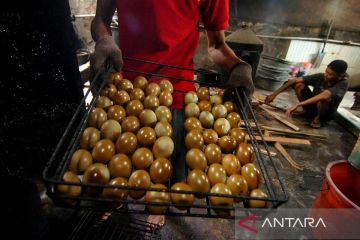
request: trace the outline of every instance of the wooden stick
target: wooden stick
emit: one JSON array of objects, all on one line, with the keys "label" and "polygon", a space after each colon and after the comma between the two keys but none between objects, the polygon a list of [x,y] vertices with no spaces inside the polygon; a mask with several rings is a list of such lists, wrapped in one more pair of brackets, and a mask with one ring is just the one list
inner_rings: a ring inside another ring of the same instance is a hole
[{"label": "wooden stick", "polygon": [[[264,140],[267,142],[280,142],[285,143],[298,144],[311,145],[311,143],[309,140],[305,139],[293,138],[280,137],[276,137],[270,136],[272,137],[266,136],[264,136]],[[262,141],[262,140],[261,136],[255,136],[255,139],[258,141]],[[250,139],[249,135],[246,135],[245,139],[247,140],[251,140]]]},{"label": "wooden stick", "polygon": [[[260,152],[263,154],[268,155],[268,151],[267,153],[266,149],[260,148]],[[273,152],[269,150],[270,156],[273,157],[277,156],[277,153],[275,152]]]},{"label": "wooden stick", "polygon": [[256,97],[255,98],[260,104],[264,104],[271,107],[285,112],[287,109],[285,109],[281,107],[274,105],[270,103],[267,103],[263,100]]},{"label": "wooden stick", "polygon": [[279,116],[267,109],[260,105],[259,107],[272,116],[277,120],[281,122],[287,126],[295,130],[296,131],[300,131],[300,128],[293,124],[283,118]]},{"label": "wooden stick", "polygon": [[276,142],[274,145],[275,147],[280,153],[290,164],[292,166],[297,169],[302,171],[304,169],[304,165],[302,164],[300,164],[293,160],[292,158],[283,147],[279,142]]},{"label": "wooden stick", "polygon": [[302,132],[298,132],[285,129],[276,128],[267,126],[262,126],[263,129],[270,131],[275,131],[275,132],[291,134],[296,135],[301,135],[305,136],[314,137],[325,139],[327,138],[327,136],[319,134],[308,133]]}]

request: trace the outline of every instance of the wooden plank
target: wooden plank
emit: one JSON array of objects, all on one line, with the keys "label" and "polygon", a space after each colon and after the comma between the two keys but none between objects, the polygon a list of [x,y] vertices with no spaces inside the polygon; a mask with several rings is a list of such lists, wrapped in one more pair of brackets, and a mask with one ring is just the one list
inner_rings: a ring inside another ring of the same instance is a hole
[{"label": "wooden plank", "polygon": [[[264,136],[264,140],[267,142],[278,142],[294,144],[298,144],[311,145],[311,143],[309,140],[305,139],[294,138],[280,137],[268,136]],[[255,136],[255,139],[258,141],[262,141],[262,140],[261,136]],[[249,135],[246,135],[245,139],[247,140],[251,140],[250,139]]]},{"label": "wooden plank", "polygon": [[285,129],[277,128],[266,126],[263,125],[262,128],[266,130],[271,131],[282,133],[285,133],[293,135],[299,135],[313,137],[324,139],[327,139],[327,136],[319,134],[308,133],[302,132],[293,131]]},{"label": "wooden plank", "polygon": [[259,105],[261,106],[258,106],[270,115],[272,116],[277,120],[289,127],[295,130],[296,131],[300,131],[300,128],[295,125],[291,123],[285,119],[277,115],[271,111],[267,109],[263,106]]},{"label": "wooden plank", "polygon": [[302,171],[304,169],[304,165],[302,164],[300,164],[293,160],[292,158],[279,142],[276,142],[274,145],[275,147],[280,153],[290,164],[292,166],[297,169]]},{"label": "wooden plank", "polygon": [[259,103],[260,104],[264,104],[273,108],[286,112],[288,110],[283,108],[270,103],[266,103],[265,100],[260,99],[256,97],[255,98]]}]

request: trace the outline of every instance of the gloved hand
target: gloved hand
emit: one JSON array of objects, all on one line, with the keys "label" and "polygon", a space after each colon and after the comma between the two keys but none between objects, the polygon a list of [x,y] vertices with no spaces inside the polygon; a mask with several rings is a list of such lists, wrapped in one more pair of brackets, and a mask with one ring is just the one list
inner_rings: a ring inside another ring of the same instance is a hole
[{"label": "gloved hand", "polygon": [[123,65],[123,63],[122,54],[120,49],[112,37],[113,36],[104,36],[97,41],[95,46],[95,50],[92,56],[91,57],[90,64],[91,66],[95,71],[99,69],[104,63],[108,58],[112,63],[115,69],[115,70],[120,71]]},{"label": "gloved hand", "polygon": [[252,67],[248,64],[245,62],[241,62],[243,63],[240,63],[231,71],[229,79],[226,83],[225,86],[226,88],[230,89],[239,87],[244,89],[245,93],[249,100],[252,96],[255,90],[255,89],[252,78]]}]

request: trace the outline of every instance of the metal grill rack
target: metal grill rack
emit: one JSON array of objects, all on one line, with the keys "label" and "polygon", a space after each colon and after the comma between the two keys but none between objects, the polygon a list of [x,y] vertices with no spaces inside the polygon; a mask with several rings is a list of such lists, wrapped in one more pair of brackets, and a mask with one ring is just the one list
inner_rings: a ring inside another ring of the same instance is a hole
[{"label": "metal grill rack", "polygon": [[[184,122],[184,114],[183,110],[173,110],[173,138],[175,149],[170,159],[173,165],[174,172],[172,177],[167,184],[168,189],[164,190],[153,188],[78,183],[66,182],[62,180],[62,176],[67,170],[72,155],[77,149],[81,134],[86,127],[89,115],[106,83],[102,78],[103,74],[107,73],[109,68],[104,68],[95,74],[88,90],[63,135],[43,173],[43,177],[46,185],[48,196],[53,200],[56,205],[70,208],[83,209],[89,209],[114,210],[114,206],[123,205],[115,211],[120,212],[147,214],[146,205],[169,206],[169,208],[165,215],[202,217],[215,218],[235,218],[235,209],[239,209],[246,213],[249,210],[248,205],[248,200],[264,200],[268,202],[268,208],[276,208],[287,201],[288,197],[275,165],[257,122],[249,100],[241,89],[235,89],[232,97],[243,120],[256,156],[255,163],[258,167],[264,180],[262,188],[267,194],[268,198],[260,198],[238,195],[229,195],[191,191],[170,190],[170,188],[175,182],[183,180],[187,173],[187,168],[185,162],[184,130],[183,126]],[[192,205],[182,204],[146,202],[143,200],[134,200],[129,197],[126,199],[122,199],[82,196],[74,197],[61,194],[56,191],[56,186],[60,184],[81,186],[83,188],[92,187],[128,189],[129,190],[162,191],[173,193],[180,193],[193,194],[197,196],[203,196],[203,199],[197,199]],[[235,203],[234,206],[211,206],[209,198],[213,196],[233,198]],[[165,75],[157,73],[142,72],[129,69],[124,69],[125,72],[131,72],[140,75],[162,77],[179,81],[194,81]],[[212,87],[223,88],[222,82],[226,77],[222,75],[218,75],[212,82],[196,81],[198,85]],[[149,64],[156,64],[163,67],[175,68],[183,70],[194,71],[193,69],[185,68],[132,58],[124,58],[125,61],[139,61]],[[87,107],[85,103],[85,100],[90,92],[95,96]],[[268,153],[266,157],[260,152],[259,143],[263,144]],[[195,74],[207,74],[202,70],[195,70]],[[255,140],[255,133],[261,136],[262,141]],[[250,126],[250,119],[255,123],[256,129]],[[219,215],[219,211],[228,213]],[[186,210],[179,210],[181,208]]]},{"label": "metal grill rack", "polygon": [[117,213],[113,213],[105,218],[103,213],[90,210],[84,213],[81,218],[79,222],[72,232],[68,238],[68,240],[110,240],[125,239],[138,240],[142,239],[147,240],[161,240],[160,230],[160,226],[148,222],[143,220],[133,218],[132,216]]}]

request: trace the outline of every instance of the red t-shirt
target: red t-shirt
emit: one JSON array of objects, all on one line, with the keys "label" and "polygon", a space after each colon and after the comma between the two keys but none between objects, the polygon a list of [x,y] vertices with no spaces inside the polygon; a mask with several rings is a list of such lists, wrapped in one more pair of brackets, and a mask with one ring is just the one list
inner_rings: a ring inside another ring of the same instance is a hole
[{"label": "red t-shirt", "polygon": [[[199,37],[198,23],[201,17],[206,30],[216,31],[223,30],[228,28],[229,8],[228,0],[117,0],[117,8],[119,28],[119,43],[124,57],[138,58],[175,66],[179,66],[187,68],[194,69],[193,56],[197,48]],[[170,76],[183,78],[189,80],[193,80],[195,72],[187,70],[182,70],[156,65],[125,60],[123,69],[130,69],[145,72],[158,73]],[[170,79],[174,85],[174,89],[187,91],[194,90],[194,84],[190,82],[178,81]],[[182,107],[182,94],[175,93],[173,107],[176,108]],[[131,79],[140,74],[131,74],[125,71],[125,76]]]}]

